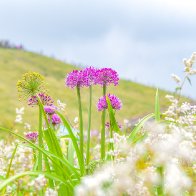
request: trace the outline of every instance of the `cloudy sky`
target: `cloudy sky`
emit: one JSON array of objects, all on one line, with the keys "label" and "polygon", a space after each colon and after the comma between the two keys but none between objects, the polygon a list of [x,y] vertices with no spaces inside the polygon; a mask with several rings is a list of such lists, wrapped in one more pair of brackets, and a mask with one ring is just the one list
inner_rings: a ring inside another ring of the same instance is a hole
[{"label": "cloudy sky", "polygon": [[[170,90],[175,89],[175,84],[170,78],[171,72],[183,76],[183,67],[182,58],[188,58],[196,49],[196,0],[91,0],[0,0],[0,39],[8,39],[12,42],[17,43],[21,43],[29,50],[38,52],[42,51],[47,55],[53,55],[62,60],[72,63],[86,65],[93,65],[97,67],[112,67],[119,71],[120,77],[146,84]],[[196,98],[196,79],[193,79],[193,87],[188,86],[184,91],[185,94]]]}]

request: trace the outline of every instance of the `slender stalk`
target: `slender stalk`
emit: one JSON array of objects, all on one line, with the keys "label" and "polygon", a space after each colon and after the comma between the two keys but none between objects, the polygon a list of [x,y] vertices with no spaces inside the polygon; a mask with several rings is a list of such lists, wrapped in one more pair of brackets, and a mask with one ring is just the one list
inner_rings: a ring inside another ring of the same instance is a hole
[{"label": "slender stalk", "polygon": [[86,164],[88,169],[87,168],[87,173],[88,175],[88,170],[89,168],[88,168],[90,160],[90,143],[91,135],[90,137],[91,123],[91,117],[92,101],[92,86],[90,86],[89,89],[89,104],[88,119],[88,126],[87,141],[87,149],[86,160]]},{"label": "slender stalk", "polygon": [[7,175],[6,173],[6,178],[8,178],[10,174],[11,166],[12,168],[12,163],[14,159],[18,146],[18,145],[17,143],[12,154],[9,165],[8,166]]},{"label": "slender stalk", "polygon": [[[109,151],[112,151],[113,153],[114,149],[113,138],[113,127],[111,121],[110,122],[110,140],[109,147]],[[114,160],[114,156],[112,155],[110,155],[111,160]]]},{"label": "slender stalk", "polygon": [[[39,127],[38,132],[39,134],[38,139],[38,143],[39,147],[41,147],[42,149],[43,145],[43,139],[42,124],[42,112],[40,104],[39,105]],[[42,152],[39,151],[38,158],[38,170],[41,171],[42,171]]]},{"label": "slender stalk", "polygon": [[[101,159],[104,160],[105,160],[105,122],[106,114],[106,110],[104,109],[102,113],[101,119],[102,123],[101,136]],[[103,96],[107,95],[106,94],[106,85],[103,85]]]},{"label": "slender stalk", "polygon": [[179,87],[178,98],[177,96],[178,101],[180,101],[182,90],[183,87],[187,79],[189,74],[186,74],[183,79],[183,81],[182,81],[180,86]]},{"label": "slender stalk", "polygon": [[[6,179],[8,179],[10,174],[11,169],[14,158],[15,157],[18,146],[18,145],[17,143],[12,154],[9,165],[8,164],[8,169],[6,175]],[[5,187],[2,191],[2,195],[5,195],[6,189]]]},{"label": "slender stalk", "polygon": [[81,98],[80,91],[80,87],[77,87],[77,95],[78,99],[79,113],[79,118],[80,134],[79,133],[80,141],[80,149],[83,162],[84,162],[84,141],[83,126],[83,122],[82,107]]},{"label": "slender stalk", "polygon": [[157,172],[159,173],[160,177],[160,183],[157,188],[157,195],[162,196],[164,196],[165,195],[164,190],[164,170],[163,166],[159,166],[158,168],[157,166]]}]

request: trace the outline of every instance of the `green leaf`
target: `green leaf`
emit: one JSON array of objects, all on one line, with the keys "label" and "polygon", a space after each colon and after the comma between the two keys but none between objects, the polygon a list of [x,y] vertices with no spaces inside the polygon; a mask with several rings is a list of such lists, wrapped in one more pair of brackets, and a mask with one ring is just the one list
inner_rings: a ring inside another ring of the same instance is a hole
[{"label": "green leaf", "polygon": [[187,79],[190,85],[192,86],[192,83],[190,78],[188,76]]},{"label": "green leaf", "polygon": [[14,158],[18,147],[18,145],[17,143],[12,154],[9,165],[8,166],[8,170],[6,176],[7,179],[9,176],[12,164]]},{"label": "green leaf", "polygon": [[2,182],[1,181],[0,187],[0,191],[8,185],[15,181],[16,180],[22,177],[27,176],[35,176],[44,175],[46,178],[51,179],[55,181],[58,181],[66,185],[67,186],[73,186],[67,181],[66,181],[58,176],[55,175],[50,173],[40,172],[26,171],[28,172],[24,172],[11,177],[7,179]]},{"label": "green leaf", "polygon": [[176,87],[175,90],[177,92],[181,90],[183,88],[179,87]]},{"label": "green leaf", "polygon": [[[80,177],[76,168],[75,168],[65,159],[63,158],[65,157],[60,157],[54,154],[49,151],[47,151],[44,149],[36,145],[27,139],[16,133],[8,129],[0,127],[0,130],[7,132],[14,135],[24,141],[28,143],[30,147],[37,150],[42,152],[47,157],[60,169],[61,173],[65,175],[69,178],[70,178],[70,175],[69,176],[67,172],[71,173],[70,172],[75,174],[75,175],[78,179],[79,181]],[[62,170],[62,166],[59,165],[59,161],[60,162],[65,166],[65,170]],[[71,179],[70,180],[71,182]]]},{"label": "green leaf", "polygon": [[80,170],[80,172],[83,173],[85,170],[84,159],[83,161],[82,156],[77,143],[77,139],[74,134],[71,127],[67,121],[61,113],[57,111],[56,113],[59,115],[65,127],[66,127],[71,139],[73,143],[74,148],[76,152],[77,157],[81,172]]},{"label": "green leaf", "polygon": [[132,142],[134,143],[138,143],[143,141],[147,136],[148,135],[146,131],[145,133],[137,137],[136,136]]},{"label": "green leaf", "polygon": [[134,141],[138,133],[146,122],[147,121],[152,118],[156,116],[152,113],[153,114],[149,114],[142,119],[134,128],[131,132],[129,136],[128,137],[128,141]]},{"label": "green leaf", "polygon": [[108,109],[110,121],[111,124],[110,125],[112,129],[113,131],[114,129],[114,131],[119,133],[120,131],[118,124],[116,120],[112,106],[109,98],[107,97],[109,96],[106,96],[106,100],[108,105]]},{"label": "green leaf", "polygon": [[69,163],[73,165],[74,165],[74,155],[75,149],[74,148],[73,143],[70,139],[69,141],[68,148],[68,155],[67,153]]},{"label": "green leaf", "polygon": [[6,178],[4,176],[0,175],[0,180],[4,180]]},{"label": "green leaf", "polygon": [[157,88],[155,99],[155,119],[156,121],[160,121],[160,110],[159,97],[159,92]]}]

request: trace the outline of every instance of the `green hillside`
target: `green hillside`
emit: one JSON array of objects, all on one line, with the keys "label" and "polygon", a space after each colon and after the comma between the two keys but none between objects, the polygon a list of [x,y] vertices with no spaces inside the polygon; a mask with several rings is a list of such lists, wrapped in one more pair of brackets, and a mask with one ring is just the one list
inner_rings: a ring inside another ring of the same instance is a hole
[{"label": "green hillside", "polygon": [[[45,76],[49,93],[55,101],[59,99],[67,104],[65,114],[72,123],[74,118],[78,115],[76,94],[75,90],[68,89],[64,84],[64,79],[67,73],[75,69],[72,65],[63,63],[63,62],[35,53],[12,49],[0,49],[0,124],[7,126],[12,126],[15,118],[15,108],[18,107],[25,106],[25,114],[24,121],[34,125],[37,120],[37,110],[28,106],[25,102],[21,103],[18,100],[16,85],[17,80],[21,78],[22,74],[28,71],[33,71],[38,72]],[[108,91],[111,93],[115,93],[123,102],[123,109],[117,113],[118,120],[121,121],[126,118],[130,119],[135,118],[153,111],[154,107],[154,101],[155,89],[129,81],[121,80],[119,87],[109,87]],[[99,128],[100,116],[96,109],[96,103],[101,95],[101,91],[100,87],[94,88],[93,101],[93,128]],[[84,106],[84,118],[87,119],[88,103],[88,98],[87,100],[88,91],[84,88],[82,91],[82,95]],[[166,106],[167,101],[164,97],[166,92],[161,91],[160,94],[162,107]]]}]

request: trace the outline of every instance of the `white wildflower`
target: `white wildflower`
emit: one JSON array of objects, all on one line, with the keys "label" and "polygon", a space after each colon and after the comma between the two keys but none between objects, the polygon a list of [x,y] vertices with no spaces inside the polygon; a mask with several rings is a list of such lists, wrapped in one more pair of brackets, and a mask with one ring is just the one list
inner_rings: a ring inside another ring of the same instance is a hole
[{"label": "white wildflower", "polygon": [[21,124],[23,119],[21,115],[17,115],[15,121],[16,123],[20,123]]},{"label": "white wildflower", "polygon": [[60,110],[64,111],[66,106],[66,104],[64,103],[62,103],[58,98],[57,102],[57,106],[58,106]]},{"label": "white wildflower", "polygon": [[79,118],[77,117],[74,118],[74,122],[76,125],[79,121]]},{"label": "white wildflower", "polygon": [[24,128],[27,130],[31,130],[31,125],[28,123],[24,123]]},{"label": "white wildflower", "polygon": [[22,108],[16,108],[16,114],[21,115],[25,114],[24,113],[24,107],[20,107]]},{"label": "white wildflower", "polygon": [[181,81],[180,77],[174,74],[171,75],[171,76],[176,83],[180,83]]},{"label": "white wildflower", "polygon": [[57,191],[50,188],[47,188],[45,194],[45,196],[58,196],[58,192]]}]

